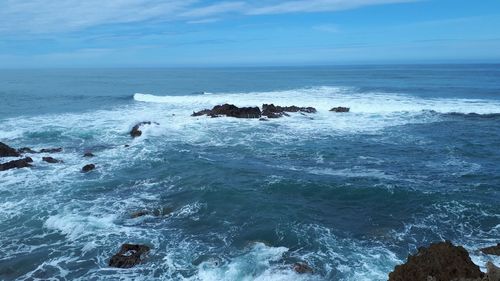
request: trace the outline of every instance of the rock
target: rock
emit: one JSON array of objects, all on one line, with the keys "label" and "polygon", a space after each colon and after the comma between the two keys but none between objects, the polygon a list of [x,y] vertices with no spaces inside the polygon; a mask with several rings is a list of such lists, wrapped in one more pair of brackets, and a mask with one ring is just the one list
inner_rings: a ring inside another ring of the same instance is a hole
[{"label": "rock", "polygon": [[0,157],[19,157],[20,155],[15,149],[1,142],[0,143]]},{"label": "rock", "polygon": [[311,267],[306,263],[302,262],[297,262],[299,263],[295,263],[293,266],[294,271],[300,274],[311,273],[313,273],[313,271]]},{"label": "rock", "polygon": [[25,147],[21,148],[17,150],[19,154],[20,153],[22,154],[27,153],[37,153],[37,152],[28,147]]},{"label": "rock", "polygon": [[294,112],[311,113],[315,113],[317,112],[315,108],[313,107],[308,107],[286,106],[284,107],[280,106],[276,106],[273,104],[263,104],[262,107],[262,115],[267,117],[270,118],[278,118],[283,116],[287,116],[289,115],[285,113],[287,112]]},{"label": "rock", "polygon": [[350,108],[346,107],[335,107],[329,110],[333,112],[342,113],[349,112],[350,110]]},{"label": "rock", "polygon": [[196,112],[192,112],[194,113],[190,116],[197,117],[195,116],[209,115],[211,112],[211,110],[207,109],[203,110]]},{"label": "rock", "polygon": [[119,268],[130,268],[142,262],[144,257],[151,249],[147,246],[143,245],[127,244],[123,244],[120,249],[118,253],[112,256],[109,262],[109,266]]},{"label": "rock", "polygon": [[86,173],[91,171],[95,169],[95,165],[93,164],[87,164],[89,165],[85,165],[82,169],[82,172]]},{"label": "rock", "polygon": [[49,149],[44,149],[40,150],[40,153],[55,153],[62,152],[62,148],[47,148]]},{"label": "rock", "polygon": [[196,116],[207,115],[213,117],[225,116],[239,118],[261,118],[261,110],[257,107],[242,107],[240,108],[234,105],[230,104],[224,104],[222,105],[218,105],[212,108],[211,110],[207,109],[192,113],[192,116]]},{"label": "rock", "polygon": [[95,155],[93,153],[89,152],[85,152],[83,156],[84,157],[94,157]]},{"label": "rock", "polygon": [[130,134],[133,138],[138,137],[142,135],[142,131],[140,129],[141,126],[146,125],[151,125],[152,123],[158,125],[159,125],[158,123],[149,121],[146,121],[138,123],[131,129]]},{"label": "rock", "polygon": [[431,244],[428,248],[423,247],[419,248],[417,255],[410,255],[406,263],[395,267],[394,271],[389,274],[389,281],[411,281],[432,280],[442,281],[446,280],[463,279],[475,279],[482,278],[483,274],[477,265],[472,262],[467,251],[463,247],[454,246],[450,241]]},{"label": "rock", "polygon": [[491,255],[495,255],[500,256],[500,243],[499,243],[495,246],[493,246],[480,249],[480,251],[484,253],[485,254]]},{"label": "rock", "polygon": [[127,148],[131,146],[127,144],[123,146]]},{"label": "rock", "polygon": [[63,161],[55,159],[51,157],[43,157],[42,160],[49,163],[59,163],[63,162]]},{"label": "rock", "polygon": [[134,212],[131,214],[131,218],[136,218],[148,215],[152,215],[157,217],[162,216],[169,216],[173,211],[173,209],[169,207],[162,207],[164,208],[155,209],[151,211],[147,210],[141,210]]},{"label": "rock", "polygon": [[150,212],[146,210],[139,210],[141,211],[136,211],[131,214],[130,217],[132,218],[136,218],[148,215],[150,214]]},{"label": "rock", "polygon": [[487,280],[490,281],[500,281],[500,268],[496,266],[491,262],[487,262],[486,266],[487,270]]},{"label": "rock", "polygon": [[15,160],[1,164],[0,165],[0,171],[3,171],[16,168],[21,168],[30,167],[33,165],[29,164],[33,162],[33,161],[30,157],[26,157],[26,158]]}]

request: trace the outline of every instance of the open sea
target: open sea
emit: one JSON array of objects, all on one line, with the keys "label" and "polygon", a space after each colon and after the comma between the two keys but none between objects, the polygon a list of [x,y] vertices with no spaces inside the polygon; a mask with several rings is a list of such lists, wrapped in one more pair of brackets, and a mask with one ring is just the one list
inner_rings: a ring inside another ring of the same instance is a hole
[{"label": "open sea", "polygon": [[[474,262],[483,267],[488,258],[476,249],[500,243],[500,65],[423,65],[178,69],[92,69],[0,70],[0,141],[17,148],[30,147],[34,149],[62,147],[61,153],[27,154],[34,159],[34,167],[0,172],[0,280],[339,280],[366,281],[387,280],[389,272],[420,246],[447,239],[468,249]],[[254,119],[191,117],[191,112],[230,102],[238,106],[260,106],[265,103],[316,107],[316,114],[293,113],[289,116],[264,122]],[[124,242],[149,245],[153,249],[143,263],[131,269],[108,268],[108,260]],[[128,132],[140,121],[159,122],[143,128],[143,136],[132,139]],[[299,275],[292,270],[294,262],[307,262],[315,273]],[[335,113],[328,110],[337,106],[350,106],[350,113]],[[54,165],[40,160],[45,155],[65,161]],[[96,170],[85,174],[80,172],[83,165],[96,164]],[[132,214],[143,209],[154,214],[133,218]],[[85,151],[93,151],[95,158],[83,158]]]}]

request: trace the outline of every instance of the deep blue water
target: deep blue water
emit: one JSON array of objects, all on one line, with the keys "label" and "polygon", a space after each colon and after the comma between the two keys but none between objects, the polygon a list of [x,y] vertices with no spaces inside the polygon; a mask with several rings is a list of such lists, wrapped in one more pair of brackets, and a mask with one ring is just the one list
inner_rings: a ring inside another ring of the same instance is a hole
[{"label": "deep blue water", "polygon": [[[466,247],[480,267],[490,258],[479,253],[476,249],[500,242],[500,65],[403,65],[397,66],[354,66],[287,68],[179,69],[106,69],[0,70],[0,140],[14,147],[63,147],[63,153],[33,154],[34,167],[0,172],[0,280],[386,280],[389,272],[419,246],[446,239]],[[226,118],[190,117],[191,112],[227,102],[240,106],[257,106],[266,103],[317,107],[318,113],[306,115],[296,114],[267,122]],[[142,265],[127,270],[108,268],[107,261],[126,242],[148,244],[153,250]],[[157,121],[159,125],[145,126],[142,137],[132,140],[127,132],[139,121]],[[307,262],[315,270],[313,275],[295,275],[290,266],[297,261]],[[173,209],[171,215],[130,218],[135,211]],[[339,114],[327,111],[333,106],[350,106],[351,113]],[[98,169],[88,174],[80,173],[81,166],[94,162]],[[47,155],[63,160],[62,164],[48,164],[40,160]],[[89,149],[97,156],[90,159],[81,157]]]}]

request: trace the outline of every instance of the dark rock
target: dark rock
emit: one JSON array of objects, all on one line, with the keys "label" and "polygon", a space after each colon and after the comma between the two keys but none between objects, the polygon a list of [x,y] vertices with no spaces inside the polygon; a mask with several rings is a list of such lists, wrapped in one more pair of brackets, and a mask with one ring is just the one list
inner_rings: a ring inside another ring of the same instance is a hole
[{"label": "dark rock", "polygon": [[431,279],[432,280],[441,281],[459,279],[473,279],[482,278],[483,274],[477,265],[472,262],[467,251],[463,247],[454,246],[450,241],[431,244],[428,248],[423,247],[419,248],[417,254],[409,256],[405,264],[396,266],[394,271],[389,274],[389,281],[418,281]]},{"label": "dark rock", "polygon": [[351,111],[350,110],[350,108],[346,107],[335,107],[331,109],[330,110],[330,111],[335,112],[342,113]]},{"label": "dark rock", "polygon": [[127,244],[123,244],[120,249],[118,253],[112,256],[109,262],[109,266],[119,268],[130,268],[142,262],[144,257],[151,249],[147,246],[143,245]]},{"label": "dark rock", "polygon": [[196,117],[197,116],[208,115],[212,112],[211,111],[210,109],[206,109],[196,112],[192,112],[194,113],[190,116]]},{"label": "dark rock", "polygon": [[130,132],[130,134],[133,138],[138,137],[142,135],[142,131],[140,129],[141,126],[145,125],[149,125],[154,124],[159,125],[159,124],[155,122],[145,121],[146,122],[141,122],[135,125]]},{"label": "dark rock", "polygon": [[239,118],[261,118],[261,110],[257,107],[242,107],[240,108],[234,105],[230,104],[224,104],[222,105],[218,105],[212,108],[211,110],[207,109],[192,113],[192,116],[196,116],[207,115],[213,117],[225,116]]},{"label": "dark rock", "polygon": [[131,146],[127,144],[123,146],[127,148]]},{"label": "dark rock", "polygon": [[95,155],[93,153],[89,152],[85,152],[83,156],[84,157],[94,157]]},{"label": "dark rock", "polygon": [[141,211],[136,211],[131,214],[130,217],[132,218],[136,218],[148,215],[150,214],[150,212],[146,210],[139,210]]},{"label": "dark rock", "polygon": [[0,171],[3,171],[16,168],[21,168],[30,167],[33,165],[29,164],[33,162],[33,160],[29,157],[25,157],[27,158],[16,160],[11,161],[1,164],[0,165]]},{"label": "dark rock", "polygon": [[82,169],[82,172],[86,173],[95,169],[95,165],[93,164],[87,164],[89,165],[85,165]]},{"label": "dark rock", "polygon": [[284,107],[280,106],[276,106],[273,104],[263,104],[262,107],[262,115],[267,117],[270,118],[278,118],[283,116],[287,116],[289,115],[285,113],[287,112],[292,112],[311,113],[316,113],[316,109],[312,107],[308,107],[286,106]]},{"label": "dark rock", "polygon": [[62,152],[62,148],[47,148],[49,149],[44,149],[40,150],[40,153],[55,153]]},{"label": "dark rock", "polygon": [[17,150],[19,154],[20,153],[22,154],[27,153],[37,153],[37,152],[28,147],[25,147],[21,148]]},{"label": "dark rock", "polygon": [[293,266],[294,271],[300,274],[311,273],[313,273],[313,269],[306,263],[302,262],[297,262],[299,263],[295,263]]},{"label": "dark rock", "polygon": [[136,218],[148,215],[157,216],[155,217],[164,216],[169,216],[173,211],[173,209],[169,207],[165,207],[163,208],[155,209],[151,211],[149,210],[141,210],[134,212],[131,214],[131,218]]},{"label": "dark rock", "polygon": [[484,253],[485,254],[491,255],[495,255],[500,256],[500,243],[499,243],[495,246],[493,246],[480,249],[480,251]]},{"label": "dark rock", "polygon": [[63,161],[55,159],[51,157],[43,157],[42,160],[49,163],[59,163],[63,162]]},{"label": "dark rock", "polygon": [[15,149],[1,142],[0,143],[0,157],[19,157],[20,155]]}]

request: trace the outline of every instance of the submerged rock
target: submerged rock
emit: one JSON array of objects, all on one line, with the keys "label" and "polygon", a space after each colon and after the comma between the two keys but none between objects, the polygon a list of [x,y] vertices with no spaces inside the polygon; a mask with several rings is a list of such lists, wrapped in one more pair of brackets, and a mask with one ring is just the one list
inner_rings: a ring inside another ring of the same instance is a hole
[{"label": "submerged rock", "polygon": [[329,110],[333,112],[342,113],[349,112],[350,110],[350,108],[346,107],[335,107]]},{"label": "submerged rock", "polygon": [[267,117],[270,118],[278,118],[283,116],[287,116],[289,115],[285,112],[292,112],[311,113],[315,113],[317,112],[315,108],[313,107],[308,107],[286,106],[284,107],[280,106],[276,106],[273,104],[263,104],[262,107],[262,115]]},{"label": "submerged rock", "polygon": [[84,157],[94,157],[95,155],[93,153],[89,152],[85,152],[83,156]]},{"label": "submerged rock", "polygon": [[389,281],[411,281],[434,280],[439,281],[461,279],[478,279],[483,277],[483,273],[480,271],[479,267],[472,262],[467,251],[463,247],[454,246],[450,241],[431,244],[428,248],[422,247],[418,249],[418,253],[414,255],[410,255],[406,263],[395,267],[394,271],[389,274]]},{"label": "submerged rock", "polygon": [[169,207],[163,207],[165,208],[161,208],[152,210],[141,210],[131,213],[131,218],[136,218],[148,215],[157,216],[155,217],[164,216],[169,216],[173,211],[173,209]]},{"label": "submerged rock", "polygon": [[154,124],[159,125],[158,123],[149,121],[145,121],[143,122],[137,123],[132,129],[130,132],[130,134],[133,138],[138,137],[142,135],[142,131],[140,129],[141,126],[145,125],[149,125]]},{"label": "submerged rock", "polygon": [[20,155],[15,149],[1,142],[0,143],[0,157],[19,157]]},{"label": "submerged rock", "polygon": [[81,171],[84,173],[90,172],[91,171],[95,169],[95,165],[93,164],[87,164],[89,165],[85,165],[82,169]]},{"label": "submerged rock", "polygon": [[500,243],[499,243],[495,246],[493,246],[480,249],[480,251],[484,253],[485,254],[491,255],[495,255],[500,256]]},{"label": "submerged rock", "polygon": [[50,157],[43,157],[42,160],[49,163],[60,163],[64,161],[60,160]]},{"label": "submerged rock", "polygon": [[221,105],[214,106],[211,110],[207,109],[192,113],[192,116],[198,116],[207,115],[213,117],[225,116],[239,118],[261,118],[261,113],[260,108],[256,107],[241,107],[241,108],[231,104],[225,104]]},{"label": "submerged rock", "polygon": [[300,274],[313,273],[313,270],[307,263],[303,262],[298,262],[293,265],[293,267],[294,271]]},{"label": "submerged rock", "polygon": [[24,147],[22,148],[21,148],[17,150],[19,154],[20,153],[22,154],[27,153],[39,153],[35,151],[28,147]]},{"label": "submerged rock", "polygon": [[128,244],[123,244],[120,249],[118,253],[112,256],[109,262],[109,266],[119,268],[130,268],[142,262],[145,255],[150,251],[149,247],[144,245]]},{"label": "submerged rock", "polygon": [[61,148],[46,148],[48,149],[44,149],[40,150],[40,153],[55,153],[62,152],[63,149]]},{"label": "submerged rock", "polygon": [[29,164],[33,162],[33,160],[29,157],[27,157],[22,159],[10,161],[2,164],[0,164],[0,171],[3,171],[16,168],[21,168],[30,167],[33,165]]}]

